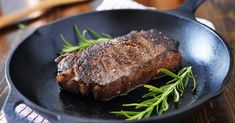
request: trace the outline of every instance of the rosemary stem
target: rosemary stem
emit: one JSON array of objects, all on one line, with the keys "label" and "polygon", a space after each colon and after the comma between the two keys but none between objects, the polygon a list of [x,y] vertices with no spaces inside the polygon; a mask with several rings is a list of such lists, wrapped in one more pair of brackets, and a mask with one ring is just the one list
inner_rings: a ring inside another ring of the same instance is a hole
[{"label": "rosemary stem", "polygon": [[171,77],[173,77],[174,78],[165,84],[167,85],[164,85],[159,88],[155,87],[151,85],[145,85],[144,87],[149,89],[150,92],[144,95],[143,98],[150,97],[154,97],[139,103],[124,104],[123,106],[133,106],[136,108],[134,109],[144,108],[144,110],[142,111],[134,111],[136,113],[130,113],[133,112],[133,111],[120,111],[110,112],[119,115],[123,115],[128,118],[126,119],[129,120],[137,120],[150,117],[153,112],[153,109],[156,109],[156,113],[159,115],[160,115],[169,109],[168,98],[169,95],[172,94],[174,95],[174,102],[178,102],[180,97],[182,96],[186,87],[187,87],[188,81],[191,78],[193,80],[192,85],[193,83],[193,88],[194,90],[196,86],[196,82],[192,72],[192,67],[190,66],[188,67],[186,67],[179,71],[178,74],[176,74],[166,69],[160,69],[160,72],[162,72]]}]

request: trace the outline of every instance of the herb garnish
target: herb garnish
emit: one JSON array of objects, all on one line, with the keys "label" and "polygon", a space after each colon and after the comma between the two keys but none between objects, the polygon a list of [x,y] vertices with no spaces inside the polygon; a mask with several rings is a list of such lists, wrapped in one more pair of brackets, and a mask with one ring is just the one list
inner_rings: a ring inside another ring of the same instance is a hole
[{"label": "herb garnish", "polygon": [[[138,111],[114,111],[110,113],[112,113],[117,115],[121,115],[125,116],[127,120],[137,120],[150,117],[153,112],[155,112],[159,115],[161,115],[169,109],[168,98],[169,96],[173,96],[173,100],[175,103],[179,102],[181,96],[183,95],[184,91],[188,84],[190,79],[192,79],[191,90],[191,91],[195,91],[196,85],[195,77],[194,77],[191,66],[182,69],[176,74],[166,69],[161,69],[158,71],[164,73],[167,75],[173,78],[173,79],[169,81],[164,85],[159,88],[155,87],[151,85],[144,85],[145,88],[149,89],[148,93],[142,96],[142,98],[147,98],[147,100],[140,103],[123,104],[123,106],[130,107],[136,107],[134,108]],[[61,54],[72,52],[80,52],[85,49],[99,43],[103,42],[107,42],[113,38],[112,36],[103,33],[99,34],[94,31],[90,29],[86,29],[81,33],[77,25],[74,25],[74,30],[78,44],[78,45],[75,46],[70,43],[67,39],[65,39],[63,35],[60,35],[62,41],[63,41],[64,45],[63,50],[62,48]],[[92,39],[87,39],[86,36],[87,32],[91,35]]]},{"label": "herb garnish", "polygon": [[[150,117],[151,115],[154,111],[159,115],[161,115],[169,109],[168,98],[171,94],[174,98],[173,97],[174,102],[178,102],[189,82],[189,79],[192,79],[191,90],[194,91],[196,87],[196,83],[195,78],[192,72],[192,67],[190,66],[182,69],[176,74],[166,69],[160,69],[159,71],[173,78],[173,79],[169,81],[164,85],[159,88],[155,87],[151,85],[144,85],[145,88],[149,89],[149,93],[146,94],[141,97],[145,98],[149,98],[147,100],[140,103],[123,104],[123,106],[129,106],[136,107],[134,108],[138,111],[123,111],[124,110],[119,111],[115,111],[111,112],[111,113],[124,116],[129,120],[137,120]],[[141,111],[138,110],[144,109]]]},{"label": "herb garnish", "polygon": [[[72,52],[81,52],[83,50],[96,44],[98,44],[102,42],[107,42],[114,37],[111,36],[111,35],[103,33],[99,34],[94,31],[90,29],[86,29],[81,33],[77,25],[75,25],[74,28],[75,35],[78,43],[79,44],[75,46],[68,42],[71,42],[69,41],[62,35],[60,35],[62,42],[63,40],[64,46],[62,49],[61,54]],[[92,39],[88,39],[87,40],[86,35],[88,32],[92,37]]]}]

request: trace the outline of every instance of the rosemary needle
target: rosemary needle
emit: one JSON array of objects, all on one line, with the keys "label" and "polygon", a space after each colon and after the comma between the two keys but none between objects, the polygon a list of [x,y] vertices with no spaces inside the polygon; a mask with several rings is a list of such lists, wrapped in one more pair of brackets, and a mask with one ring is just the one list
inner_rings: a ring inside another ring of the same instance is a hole
[{"label": "rosemary needle", "polygon": [[[61,51],[61,54],[72,52],[80,52],[87,48],[92,46],[96,44],[102,43],[103,42],[107,42],[112,39],[114,38],[111,35],[103,33],[99,34],[94,31],[90,29],[86,29],[81,32],[76,24],[74,27],[75,37],[76,35],[77,42],[79,42],[78,45],[71,45],[73,44],[69,43],[71,41],[69,41],[62,35],[60,35],[60,37],[64,44],[64,46]],[[86,36],[87,32],[88,33],[94,38],[91,39],[87,39]]]},{"label": "rosemary needle", "polygon": [[[116,111],[110,112],[117,115],[121,115],[125,116],[127,120],[137,120],[150,117],[153,113],[154,111],[159,115],[161,115],[169,109],[169,103],[168,105],[169,98],[167,98],[171,95],[173,96],[173,100],[174,102],[178,102],[183,94],[185,89],[189,83],[189,79],[192,79],[191,90],[194,91],[196,87],[196,82],[192,71],[192,67],[190,66],[182,69],[176,74],[166,69],[160,69],[160,71],[173,78],[173,79],[168,82],[164,85],[159,88],[155,87],[151,85],[144,85],[145,88],[149,89],[148,93],[142,96],[144,98],[148,98],[147,100],[140,103],[123,104],[123,106],[134,107],[138,111],[122,111],[124,110],[118,111]],[[139,109],[145,109],[141,111]]]},{"label": "rosemary needle", "polygon": [[[134,108],[138,111],[116,111],[110,112],[117,115],[121,115],[125,116],[127,120],[138,120],[143,118],[147,118],[149,117],[155,112],[159,115],[161,115],[169,109],[169,103],[168,105],[169,98],[167,98],[171,95],[173,96],[173,100],[174,102],[178,102],[183,94],[185,89],[189,83],[189,79],[192,79],[191,90],[194,91],[196,87],[196,83],[195,78],[192,71],[192,67],[190,66],[182,69],[176,74],[166,69],[160,69],[159,71],[173,78],[173,79],[168,82],[164,85],[159,88],[155,87],[151,85],[144,85],[145,88],[149,89],[148,93],[142,96],[142,98],[146,98],[148,99],[140,103],[123,104],[123,106],[130,107],[136,107]],[[113,38],[111,35],[103,33],[99,34],[94,31],[90,29],[83,30],[81,34],[81,32],[77,26],[75,24],[74,29],[75,34],[78,44],[79,45],[72,45],[63,35],[59,35],[64,44],[64,46],[61,52],[61,54],[72,52],[80,52],[87,48],[99,43],[103,42],[107,42]],[[88,39],[87,40],[86,35],[88,32],[92,37],[92,39]],[[141,111],[139,109],[145,109]]]}]

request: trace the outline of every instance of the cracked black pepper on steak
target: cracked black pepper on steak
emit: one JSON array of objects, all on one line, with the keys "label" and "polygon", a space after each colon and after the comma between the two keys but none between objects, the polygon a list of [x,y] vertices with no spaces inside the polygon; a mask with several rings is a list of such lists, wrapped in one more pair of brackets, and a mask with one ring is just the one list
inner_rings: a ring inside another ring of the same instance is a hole
[{"label": "cracked black pepper on steak", "polygon": [[105,101],[113,98],[113,97],[126,94],[137,87],[144,84],[153,79],[159,76],[159,69],[163,68],[171,70],[175,70],[179,68],[181,64],[182,58],[178,48],[179,43],[172,38],[156,30],[149,30],[147,31],[133,31],[126,35],[118,37],[109,41],[105,43],[101,43],[88,48],[80,53],[69,53],[59,56],[56,60],[58,68],[57,75],[57,81],[60,86],[64,89],[71,92],[78,93],[85,95],[92,93],[96,100]]}]

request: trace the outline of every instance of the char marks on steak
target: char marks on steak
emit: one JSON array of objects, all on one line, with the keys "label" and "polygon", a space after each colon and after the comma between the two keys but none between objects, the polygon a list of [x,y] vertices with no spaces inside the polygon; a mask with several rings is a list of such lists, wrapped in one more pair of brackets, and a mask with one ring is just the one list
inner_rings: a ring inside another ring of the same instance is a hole
[{"label": "char marks on steak", "polygon": [[80,53],[68,53],[60,56],[55,60],[58,65],[57,79],[58,83],[62,88],[71,92],[78,93],[80,92],[83,95],[88,95],[90,92],[94,94],[95,99],[103,101],[108,100],[116,96],[126,94],[131,90],[139,86],[144,84],[158,76],[160,68],[165,68],[170,70],[174,70],[179,68],[181,64],[182,58],[180,53],[178,49],[178,42],[171,38],[156,30],[150,30],[146,31],[142,31],[138,32],[134,31],[126,35],[115,38],[106,43],[101,43],[93,46],[87,49]]}]

